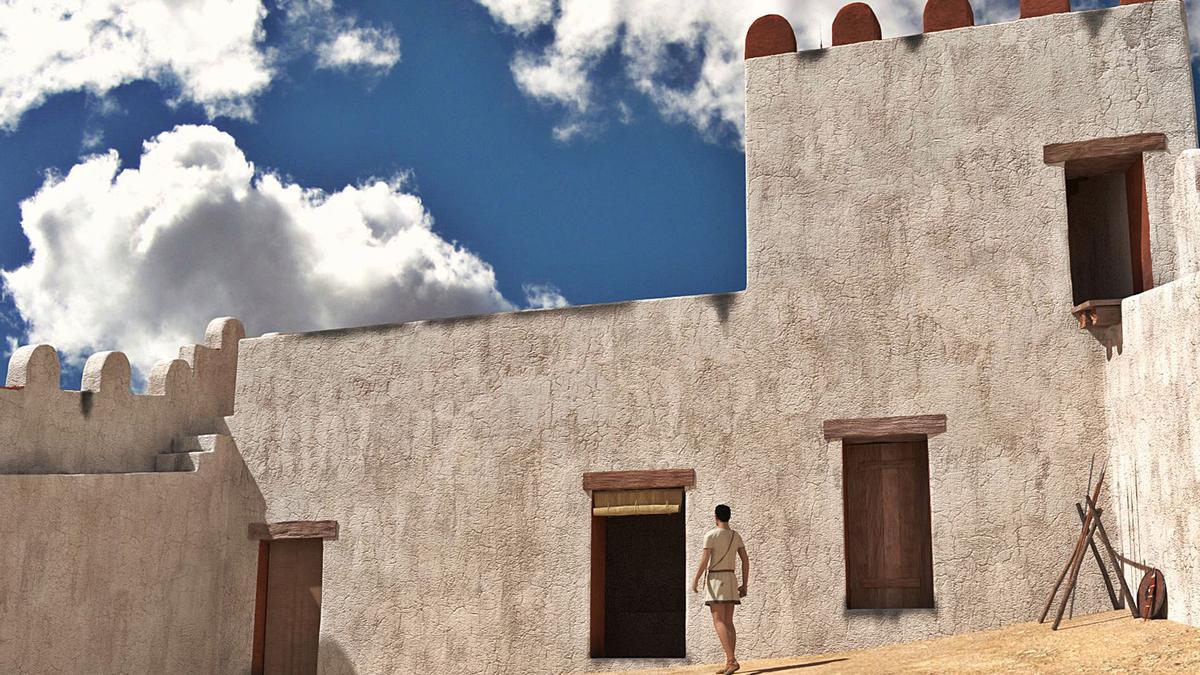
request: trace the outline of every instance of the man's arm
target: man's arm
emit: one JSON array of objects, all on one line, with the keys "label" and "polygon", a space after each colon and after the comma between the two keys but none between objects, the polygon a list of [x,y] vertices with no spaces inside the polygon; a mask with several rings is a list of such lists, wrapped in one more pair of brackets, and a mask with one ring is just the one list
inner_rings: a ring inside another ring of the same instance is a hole
[{"label": "man's arm", "polygon": [[711,552],[711,549],[705,547],[692,583],[692,592],[697,594],[700,578],[707,566]]},{"label": "man's arm", "polygon": [[738,553],[742,563],[742,585],[739,590],[741,595],[745,595],[748,587],[748,582],[750,571],[750,563],[748,555],[744,546],[738,548]]}]

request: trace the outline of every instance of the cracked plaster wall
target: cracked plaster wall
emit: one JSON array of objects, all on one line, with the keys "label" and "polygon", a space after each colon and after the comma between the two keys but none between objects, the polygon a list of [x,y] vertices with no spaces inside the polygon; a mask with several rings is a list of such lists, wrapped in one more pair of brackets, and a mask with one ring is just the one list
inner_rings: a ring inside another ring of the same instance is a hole
[{"label": "cracked plaster wall", "polygon": [[[1196,500],[1200,487],[1200,275],[1194,274],[1122,301],[1123,350],[1109,362],[1106,372],[1112,472],[1116,497],[1108,519],[1109,529],[1119,531],[1125,556],[1162,569],[1168,592],[1168,618],[1200,626],[1200,512]],[[1178,229],[1196,232],[1200,216],[1200,151],[1192,150],[1180,155],[1176,171],[1175,217]],[[1127,576],[1134,588],[1141,578],[1141,573],[1131,569]]]},{"label": "cracked plaster wall", "polygon": [[221,438],[211,456],[203,456],[196,472],[28,476],[0,475],[0,607],[0,673],[60,673],[249,673],[258,542],[247,539],[247,522],[262,521],[263,501],[230,438]]},{"label": "cracked plaster wall", "polygon": [[[325,545],[321,660],[325,672],[502,672],[516,665],[546,672],[610,668],[617,663],[588,660],[589,498],[579,483],[585,471],[693,467],[698,479],[687,500],[688,579],[714,503],[729,502],[755,565],[750,595],[738,612],[740,654],[769,656],[866,646],[983,628],[1033,618],[1079,530],[1072,505],[1086,489],[1090,460],[1105,453],[1104,350],[1072,318],[1063,169],[1042,163],[1044,144],[1153,131],[1167,134],[1169,151],[1146,154],[1151,223],[1167,223],[1174,154],[1195,144],[1191,80],[1181,3],[1162,1],[751,60],[747,65],[748,288],[740,293],[253,339],[241,342],[235,414],[228,422],[265,497],[268,520],[337,519],[341,538]],[[822,440],[824,418],[947,413],[950,428],[929,442],[936,610],[880,612],[844,610],[840,444]],[[1153,255],[1159,284],[1196,265],[1195,232],[1153,225]],[[720,659],[707,610],[689,594],[686,644],[692,660]],[[1084,567],[1075,613],[1101,609],[1107,600],[1091,563]]]}]

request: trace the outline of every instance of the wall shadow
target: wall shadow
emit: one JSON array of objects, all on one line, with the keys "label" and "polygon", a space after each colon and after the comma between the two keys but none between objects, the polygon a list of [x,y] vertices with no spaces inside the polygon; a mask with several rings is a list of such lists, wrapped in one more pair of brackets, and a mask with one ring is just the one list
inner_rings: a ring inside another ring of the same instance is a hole
[{"label": "wall shadow", "polygon": [[357,671],[354,665],[340,644],[333,640],[323,638],[320,642],[318,656],[319,672],[325,675],[356,675]]}]

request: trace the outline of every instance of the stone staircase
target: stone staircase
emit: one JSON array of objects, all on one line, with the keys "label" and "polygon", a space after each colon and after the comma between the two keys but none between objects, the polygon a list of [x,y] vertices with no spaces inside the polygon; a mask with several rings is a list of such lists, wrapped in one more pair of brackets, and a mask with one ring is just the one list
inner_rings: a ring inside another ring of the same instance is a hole
[{"label": "stone staircase", "polygon": [[220,435],[216,434],[178,437],[172,440],[171,447],[169,451],[158,454],[155,459],[156,471],[161,472],[179,472],[196,470],[202,456],[214,454]]}]

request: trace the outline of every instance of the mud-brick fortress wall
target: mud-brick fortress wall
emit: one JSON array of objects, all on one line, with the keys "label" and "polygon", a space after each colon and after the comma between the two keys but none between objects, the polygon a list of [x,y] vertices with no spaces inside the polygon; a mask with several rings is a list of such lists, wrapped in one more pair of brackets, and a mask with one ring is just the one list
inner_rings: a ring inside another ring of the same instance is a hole
[{"label": "mud-brick fortress wall", "polygon": [[[1193,273],[1122,302],[1122,351],[1109,362],[1106,372],[1107,411],[1114,491],[1109,501],[1127,556],[1160,568],[1167,583],[1169,619],[1200,626],[1200,481],[1200,274]],[[1200,241],[1200,151],[1185,151],[1177,163],[1174,202],[1177,229],[1193,242]],[[1141,572],[1129,571],[1130,582],[1139,582]]]},{"label": "mud-brick fortress wall", "polygon": [[224,416],[232,412],[238,341],[245,335],[239,321],[221,318],[209,324],[205,344],[184,346],[179,359],[161,362],[151,371],[146,395],[131,392],[129,362],[120,351],[94,354],[84,366],[82,392],[59,389],[59,360],[53,346],[37,345],[18,348],[9,362],[6,387],[0,390],[0,624],[0,673],[248,673],[258,544],[247,537],[247,524],[263,521],[263,500],[225,428]]},{"label": "mud-brick fortress wall", "polygon": [[[1090,462],[1107,454],[1105,350],[1073,320],[1063,167],[1044,163],[1044,145],[1149,132],[1166,134],[1167,150],[1145,155],[1156,282],[1196,267],[1194,233],[1176,230],[1170,212],[1176,155],[1196,143],[1186,31],[1180,2],[1153,3],[752,58],[747,64],[748,280],[741,293],[243,340],[231,430],[265,498],[268,520],[337,519],[341,538],[325,545],[323,645],[362,672],[493,670],[526,663],[548,671],[602,669],[615,664],[588,658],[589,495],[580,488],[583,472],[691,467],[698,476],[686,502],[688,555],[695,557],[713,503],[730,502],[754,562],[752,593],[739,614],[739,647],[756,657],[864,646],[1029,620],[1079,531],[1072,507],[1087,485]],[[945,413],[949,430],[929,440],[936,610],[898,612],[845,611],[841,447],[820,433],[825,419]],[[707,612],[696,601],[687,614],[687,648],[691,659],[719,659]],[[1101,609],[1107,601],[1097,577],[1084,577],[1075,612]]]},{"label": "mud-brick fortress wall", "polygon": [[[750,596],[739,612],[740,648],[755,657],[820,651],[926,637],[1030,619],[1079,529],[1071,507],[1085,488],[1091,459],[1113,452],[1114,486],[1107,503],[1126,551],[1164,557],[1174,616],[1196,622],[1195,511],[1180,496],[1197,486],[1195,383],[1200,219],[1194,162],[1195,124],[1182,3],[1158,2],[881,40],[859,8],[833,33],[866,41],[795,54],[791,32],[757,34],[769,48],[747,62],[747,287],[738,293],[240,340],[237,322],[215,322],[205,343],[155,370],[147,397],[130,394],[127,361],[111,352],[85,367],[84,392],[59,392],[53,349],[33,346],[15,354],[0,404],[0,672],[245,672],[249,664],[257,544],[246,536],[251,522],[334,519],[341,535],[325,544],[320,653],[325,672],[491,672],[518,667],[553,672],[610,668],[614,663],[588,659],[590,498],[580,484],[584,471],[693,468],[697,479],[686,500],[687,543],[693,564],[713,503],[729,502],[755,564]],[[827,418],[946,414],[948,430],[929,439],[935,609],[881,612],[845,610],[841,446],[821,435]],[[1044,164],[1044,145],[1149,132],[1165,133],[1166,149],[1144,155],[1156,289],[1125,300],[1124,350],[1112,359],[1073,319],[1063,166]],[[705,609],[691,597],[686,621],[689,659],[720,659]],[[1084,576],[1075,611],[1099,610],[1107,602],[1097,577]]]}]

